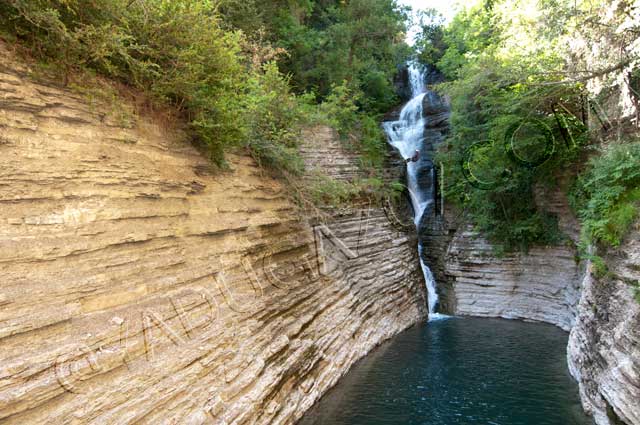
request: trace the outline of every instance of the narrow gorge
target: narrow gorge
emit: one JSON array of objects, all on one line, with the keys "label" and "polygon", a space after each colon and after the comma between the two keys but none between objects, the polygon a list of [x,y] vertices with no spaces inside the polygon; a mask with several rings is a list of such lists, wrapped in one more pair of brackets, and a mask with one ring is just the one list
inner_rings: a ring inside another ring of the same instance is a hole
[{"label": "narrow gorge", "polygon": [[627,0],[477,0],[459,3],[409,0],[133,0],[0,0],[0,343],[0,424],[374,425],[640,425],[640,3]]}]

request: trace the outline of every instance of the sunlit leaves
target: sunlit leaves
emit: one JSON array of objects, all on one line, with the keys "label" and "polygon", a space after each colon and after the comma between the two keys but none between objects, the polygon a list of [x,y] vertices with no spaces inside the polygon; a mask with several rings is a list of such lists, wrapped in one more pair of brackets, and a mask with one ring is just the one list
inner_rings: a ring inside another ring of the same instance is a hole
[{"label": "sunlit leaves", "polygon": [[572,204],[580,217],[583,225],[582,232],[582,241],[585,246],[593,242],[617,246],[621,243],[629,228],[638,216],[638,211],[640,207],[640,141],[635,143],[614,145],[607,149],[603,155],[594,157],[589,163],[588,169],[581,175],[572,191]]}]

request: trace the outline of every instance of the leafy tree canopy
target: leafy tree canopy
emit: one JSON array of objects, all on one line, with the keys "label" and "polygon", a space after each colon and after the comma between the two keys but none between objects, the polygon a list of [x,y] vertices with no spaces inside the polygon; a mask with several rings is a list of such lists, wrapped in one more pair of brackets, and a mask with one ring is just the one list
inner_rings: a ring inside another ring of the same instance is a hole
[{"label": "leafy tree canopy", "polygon": [[[561,239],[555,217],[537,203],[535,194],[555,185],[558,176],[575,168],[610,127],[598,103],[620,87],[621,70],[639,63],[636,46],[640,34],[638,21],[634,18],[640,11],[630,2],[556,0],[475,1],[460,12],[446,26],[433,10],[424,15],[417,43],[421,61],[440,70],[448,80],[438,88],[450,96],[452,112],[450,136],[439,150],[438,161],[448,170],[447,193],[451,200],[459,204],[482,231],[502,250],[527,249],[532,245],[555,243]],[[619,243],[620,226],[604,237],[602,232],[614,227],[591,223],[587,234],[601,241]],[[603,211],[595,211],[593,202],[574,202],[590,210],[578,214],[586,220],[615,209],[612,203]],[[626,206],[624,219],[602,219],[628,224],[630,215]],[[594,162],[594,167],[614,163],[612,161]],[[592,197],[594,192],[581,190],[582,195]]]}]

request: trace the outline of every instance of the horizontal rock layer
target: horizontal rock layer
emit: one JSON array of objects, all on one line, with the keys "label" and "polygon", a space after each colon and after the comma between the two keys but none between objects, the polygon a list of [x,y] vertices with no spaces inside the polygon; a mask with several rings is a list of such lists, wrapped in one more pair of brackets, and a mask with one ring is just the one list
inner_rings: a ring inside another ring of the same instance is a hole
[{"label": "horizontal rock layer", "polygon": [[[0,270],[0,423],[111,424],[139,423],[162,424],[293,424],[350,366],[372,348],[425,316],[424,290],[413,238],[391,226],[380,207],[335,213],[326,227],[314,227],[300,218],[283,185],[265,176],[248,156],[230,155],[231,171],[214,173],[207,160],[185,141],[183,135],[145,118],[125,118],[111,107],[48,84],[36,83],[25,77],[27,73],[2,46],[0,66]],[[336,141],[331,155],[342,154]]]},{"label": "horizontal rock layer", "polygon": [[456,314],[540,321],[554,324],[566,330],[570,329],[574,322],[575,306],[579,297],[578,270],[573,253],[564,247],[553,247],[541,249],[533,249],[526,255],[508,255],[497,259],[492,252],[494,248],[475,232],[468,228],[456,234],[447,252],[445,273],[456,282],[452,284],[453,302]]},{"label": "horizontal rock layer", "polygon": [[581,266],[577,263],[575,249],[570,245],[536,248],[531,249],[527,254],[518,253],[496,256],[492,245],[469,224],[462,219],[456,211],[448,210],[445,215],[446,220],[439,217],[430,220],[423,228],[422,234],[425,245],[424,255],[436,278],[441,298],[442,309],[450,314],[486,317],[498,317],[551,323],[567,331],[573,326],[577,312],[576,308],[580,295]]}]

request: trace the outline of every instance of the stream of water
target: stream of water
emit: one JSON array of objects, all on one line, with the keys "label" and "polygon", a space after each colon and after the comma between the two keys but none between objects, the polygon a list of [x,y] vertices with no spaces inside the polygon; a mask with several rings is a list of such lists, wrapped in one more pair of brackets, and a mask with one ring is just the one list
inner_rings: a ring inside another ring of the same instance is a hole
[{"label": "stream of water", "polygon": [[[418,174],[425,161],[432,159],[426,157],[424,146],[426,119],[424,115],[424,104],[425,98],[433,94],[426,88],[425,70],[416,64],[409,63],[408,69],[412,98],[402,109],[398,121],[390,121],[383,124],[389,143],[397,149],[404,159],[413,158],[417,150],[420,160],[407,162],[407,186],[414,212],[414,222],[417,228],[424,214],[433,208],[435,189],[434,184],[435,178],[428,179],[427,185],[418,178]],[[428,307],[430,320],[443,317],[437,314],[438,296],[436,282],[432,273],[423,260],[421,244],[418,244],[418,250],[428,295]],[[433,166],[429,171],[433,173]]]}]

